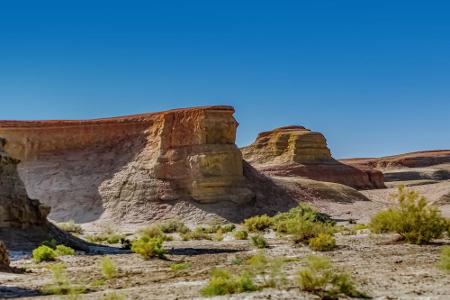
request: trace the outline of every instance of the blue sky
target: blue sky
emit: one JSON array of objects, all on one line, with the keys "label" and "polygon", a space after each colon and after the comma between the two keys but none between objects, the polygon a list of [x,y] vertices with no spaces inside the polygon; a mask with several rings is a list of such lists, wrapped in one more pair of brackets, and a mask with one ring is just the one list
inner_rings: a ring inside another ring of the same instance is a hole
[{"label": "blue sky", "polygon": [[158,111],[179,107],[215,104],[234,105],[239,123],[238,144],[244,145],[253,141],[258,132],[285,125],[300,124],[325,134],[335,157],[378,156],[425,149],[450,149],[450,3],[445,1],[234,1],[24,1],[0,1],[0,119],[82,119]]}]

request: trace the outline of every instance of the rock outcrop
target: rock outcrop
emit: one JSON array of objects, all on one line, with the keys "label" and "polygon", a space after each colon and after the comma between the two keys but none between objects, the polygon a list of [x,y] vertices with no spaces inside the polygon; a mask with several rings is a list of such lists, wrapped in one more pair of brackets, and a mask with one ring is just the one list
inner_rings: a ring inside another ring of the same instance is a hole
[{"label": "rock outcrop", "polygon": [[358,168],[341,163],[333,159],[325,138],[321,133],[311,131],[301,126],[290,126],[276,129],[271,131],[260,133],[255,142],[251,145],[241,149],[245,160],[260,171],[269,176],[296,176],[308,178],[320,181],[334,182],[350,186],[359,189],[363,189],[384,188],[384,182],[382,173],[369,167]]},{"label": "rock outcrop", "polygon": [[0,136],[8,139],[7,150],[13,157],[22,161],[19,167],[20,174],[30,195],[41,200],[52,208],[51,218],[58,220],[74,219],[79,222],[91,222],[101,218],[126,222],[138,222],[161,217],[175,201],[193,201],[199,204],[204,204],[228,201],[239,205],[250,201],[256,197],[243,173],[242,156],[235,144],[235,137],[238,124],[233,116],[234,108],[226,106],[215,106],[187,109],[180,109],[159,113],[145,114],[123,117],[82,121],[0,121]]},{"label": "rock outcrop", "polygon": [[1,240],[0,243],[0,272],[10,271],[10,261],[8,252],[5,245]]},{"label": "rock outcrop", "polygon": [[[29,250],[46,240],[54,239],[59,242],[81,250],[89,250],[89,246],[82,241],[60,230],[48,222],[47,218],[50,208],[36,200],[30,199],[27,194],[25,187],[17,171],[18,160],[13,158],[6,154],[4,150],[5,140],[0,138],[0,240],[4,241],[7,247],[11,249]],[[0,249],[0,261],[6,262],[6,249],[1,242]]]}]

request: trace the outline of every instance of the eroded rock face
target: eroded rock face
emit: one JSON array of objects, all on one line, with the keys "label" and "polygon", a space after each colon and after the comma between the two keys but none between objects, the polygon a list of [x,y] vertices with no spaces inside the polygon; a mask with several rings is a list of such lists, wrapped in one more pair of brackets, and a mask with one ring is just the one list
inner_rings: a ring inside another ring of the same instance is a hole
[{"label": "eroded rock face", "polygon": [[192,199],[199,203],[213,203],[225,200],[240,204],[250,201],[255,196],[243,174],[242,156],[235,144],[237,121],[233,118],[234,108],[225,106],[216,106],[188,109],[181,109],[158,113],[115,118],[84,121],[32,121],[26,122],[0,121],[0,136],[8,138],[7,151],[22,162],[18,169],[30,195],[41,200],[52,208],[51,217],[60,220],[74,219],[79,222],[88,222],[103,218],[123,221],[140,222],[140,218],[151,219],[159,214],[152,203],[169,205],[175,201]]},{"label": "eroded rock face", "polygon": [[0,228],[11,227],[26,228],[32,226],[41,225],[46,223],[46,218],[49,212],[49,207],[43,205],[37,200],[33,200],[28,198],[25,188],[17,172],[17,165],[19,161],[8,156],[3,150],[5,143],[5,139],[0,139]]},{"label": "eroded rock face", "polygon": [[8,271],[10,267],[9,268],[10,261],[8,252],[5,245],[1,240],[0,243],[0,271]]},{"label": "eroded rock face", "polygon": [[299,176],[321,181],[325,181],[339,183],[360,189],[384,188],[383,174],[368,167],[362,168],[358,168],[341,163],[333,159],[325,138],[321,133],[311,131],[301,126],[288,126],[265,132],[259,134],[255,142],[251,145],[241,149],[245,160],[267,175],[272,176]]}]

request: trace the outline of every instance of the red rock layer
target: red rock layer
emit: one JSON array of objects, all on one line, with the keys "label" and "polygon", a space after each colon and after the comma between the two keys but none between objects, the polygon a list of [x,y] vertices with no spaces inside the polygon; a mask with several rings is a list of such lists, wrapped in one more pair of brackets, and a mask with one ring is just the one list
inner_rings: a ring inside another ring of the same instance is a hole
[{"label": "red rock layer", "polygon": [[298,176],[321,181],[325,181],[338,183],[346,185],[359,189],[364,189],[383,188],[384,184],[383,173],[366,166],[359,168],[341,163],[333,159],[327,145],[325,137],[320,133],[311,131],[301,126],[288,126],[259,134],[255,142],[251,145],[242,149],[244,159],[260,171],[269,176]]}]

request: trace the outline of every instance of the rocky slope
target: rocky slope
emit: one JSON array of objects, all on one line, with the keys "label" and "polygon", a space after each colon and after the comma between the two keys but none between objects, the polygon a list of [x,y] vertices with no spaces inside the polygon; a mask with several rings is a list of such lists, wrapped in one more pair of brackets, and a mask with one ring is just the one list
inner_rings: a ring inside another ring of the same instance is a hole
[{"label": "rocky slope", "polygon": [[384,188],[384,182],[382,173],[368,166],[356,167],[344,164],[332,158],[331,153],[327,145],[325,137],[320,133],[311,131],[301,126],[290,126],[276,129],[266,132],[260,133],[255,142],[251,145],[241,149],[245,160],[260,171],[269,176],[278,176],[303,177],[321,181],[340,183],[346,185],[359,189],[363,189]]}]

